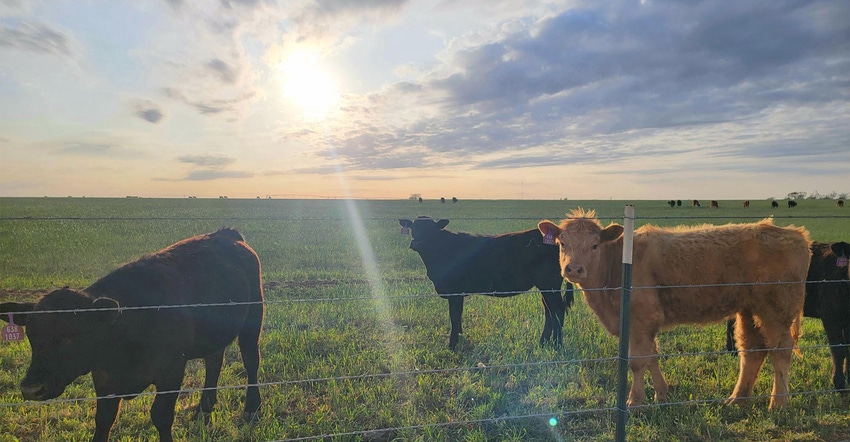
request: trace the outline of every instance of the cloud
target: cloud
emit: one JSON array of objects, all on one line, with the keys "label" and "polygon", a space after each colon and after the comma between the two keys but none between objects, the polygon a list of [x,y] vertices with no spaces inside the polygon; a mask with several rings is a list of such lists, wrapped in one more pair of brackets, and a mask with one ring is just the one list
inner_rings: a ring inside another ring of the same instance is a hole
[{"label": "cloud", "polygon": [[236,82],[238,78],[238,72],[232,67],[220,59],[216,58],[208,61],[207,67],[213,71],[219,78],[224,83],[232,84]]},{"label": "cloud", "polygon": [[63,33],[59,32],[44,24],[29,22],[18,22],[17,27],[7,26],[0,27],[0,47],[8,47],[23,51],[42,54],[67,55],[71,55],[69,40]]},{"label": "cloud", "polygon": [[[642,5],[637,2],[592,3],[539,18],[531,17],[514,20],[488,34],[458,36],[439,57],[443,64],[422,77],[397,84],[345,108],[354,124],[342,124],[330,143],[337,149],[319,149],[319,155],[341,159],[347,169],[373,170],[382,167],[417,167],[471,162],[478,168],[532,167],[540,163],[565,165],[646,156],[644,141],[653,144],[652,156],[715,148],[750,133],[739,121],[763,131],[757,142],[777,140],[799,131],[807,142],[790,144],[785,153],[801,152],[824,139],[834,151],[837,127],[850,116],[846,104],[850,98],[850,25],[847,6],[840,2],[787,2],[718,4],[711,2]],[[771,115],[801,108],[798,119],[777,120]],[[815,114],[821,118],[816,139],[806,126]],[[744,153],[757,141],[741,142]],[[756,158],[771,155],[766,151],[754,151]],[[650,141],[654,139],[670,139],[671,145]],[[381,121],[385,126],[376,129],[373,121]],[[540,154],[542,147],[557,154]]]},{"label": "cloud", "polygon": [[195,100],[187,98],[184,93],[175,88],[168,87],[163,89],[164,96],[191,106],[195,108],[201,115],[213,115],[225,112],[234,112],[238,110],[240,106],[250,101],[256,97],[256,92],[252,91],[246,92],[239,96],[225,99],[211,98],[203,100]]},{"label": "cloud", "polygon": [[157,123],[161,121],[164,115],[159,106],[153,102],[145,100],[141,100],[134,104],[134,114],[138,117],[150,123]]},{"label": "cloud", "polygon": [[222,168],[233,164],[237,160],[225,156],[209,155],[189,155],[178,157],[178,162],[192,164],[197,166],[215,168]]},{"label": "cloud", "polygon": [[242,178],[248,178],[254,175],[248,172],[216,170],[197,170],[190,173],[183,179],[189,181],[204,181],[221,179]]}]

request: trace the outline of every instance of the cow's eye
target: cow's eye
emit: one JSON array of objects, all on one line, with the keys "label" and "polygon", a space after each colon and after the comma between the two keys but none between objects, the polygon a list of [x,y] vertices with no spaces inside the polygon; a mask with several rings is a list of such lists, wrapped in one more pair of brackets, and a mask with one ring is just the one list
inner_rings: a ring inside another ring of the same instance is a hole
[{"label": "cow's eye", "polygon": [[597,250],[598,248],[598,244],[594,244],[592,247],[592,250]]}]

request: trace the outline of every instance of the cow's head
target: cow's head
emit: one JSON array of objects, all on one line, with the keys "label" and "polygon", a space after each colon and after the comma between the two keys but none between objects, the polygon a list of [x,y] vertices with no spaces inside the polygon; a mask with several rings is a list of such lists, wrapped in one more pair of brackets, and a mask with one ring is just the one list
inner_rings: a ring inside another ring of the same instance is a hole
[{"label": "cow's head", "polygon": [[850,280],[850,265],[848,265],[848,259],[850,259],[850,245],[846,242],[836,242],[831,245],[831,249],[837,258],[838,257],[836,264],[842,267],[844,267],[848,274],[848,280]]},{"label": "cow's head", "polygon": [[446,219],[435,220],[427,216],[419,216],[413,221],[406,219],[399,219],[399,223],[402,227],[410,230],[412,238],[410,244],[410,248],[415,251],[419,252],[422,248],[428,242],[430,237],[435,233],[443,229],[450,221]]},{"label": "cow's head", "polygon": [[542,221],[538,224],[538,228],[543,235],[551,234],[560,248],[560,263],[562,276],[572,282],[579,283],[590,275],[597,275],[604,263],[600,262],[602,258],[602,249],[606,244],[617,240],[623,234],[623,227],[614,223],[603,229],[593,210],[587,211],[579,208],[566,215],[569,217],[563,220],[559,226],[548,220]]},{"label": "cow's head", "polygon": [[64,288],[47,294],[34,303],[9,302],[0,304],[0,317],[6,321],[12,313],[14,322],[25,327],[32,351],[31,365],[20,385],[23,397],[28,400],[45,400],[58,397],[71,382],[92,369],[91,362],[108,332],[106,327],[118,317],[118,302],[110,298],[94,298],[84,293]]}]

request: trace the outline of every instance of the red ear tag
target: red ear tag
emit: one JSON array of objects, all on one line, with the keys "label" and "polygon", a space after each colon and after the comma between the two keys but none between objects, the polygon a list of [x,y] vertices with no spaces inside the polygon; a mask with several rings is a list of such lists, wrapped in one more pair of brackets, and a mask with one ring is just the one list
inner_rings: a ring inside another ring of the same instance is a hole
[{"label": "red ear tag", "polygon": [[553,245],[555,244],[555,238],[553,234],[552,235],[551,230],[548,230],[546,234],[543,237],[543,242],[544,244]]},{"label": "red ear tag", "polygon": [[2,341],[19,341],[23,340],[23,331],[21,326],[14,324],[13,319],[13,315],[9,313],[9,324],[3,327],[2,332]]},{"label": "red ear tag", "polygon": [[405,226],[406,227],[402,227],[400,231],[400,234],[405,235],[409,235],[409,228]]},{"label": "red ear tag", "polygon": [[847,257],[843,255],[836,258],[836,266],[839,267],[844,267],[848,266],[848,257]]}]

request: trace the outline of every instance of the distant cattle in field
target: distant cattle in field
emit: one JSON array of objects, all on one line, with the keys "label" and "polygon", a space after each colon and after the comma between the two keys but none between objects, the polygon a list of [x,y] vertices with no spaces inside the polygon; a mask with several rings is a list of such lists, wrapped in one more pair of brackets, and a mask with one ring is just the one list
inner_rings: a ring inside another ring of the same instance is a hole
[{"label": "distant cattle in field", "polygon": [[423,198],[419,197],[418,200],[419,203],[423,203]]},{"label": "distant cattle in field", "polygon": [[[850,244],[845,242],[829,243],[814,242],[811,246],[812,255],[806,279],[806,296],[804,306],[804,317],[821,318],[827,338],[833,363],[832,379],[834,388],[846,395],[850,394],[846,382],[850,375],[850,281],[850,268],[847,260],[850,255]],[[734,348],[733,337],[734,318],[727,323],[726,349],[731,352]]]},{"label": "distant cattle in field", "polygon": [[446,200],[444,197],[441,197],[440,199],[441,203],[445,204]]},{"label": "distant cattle in field", "polygon": [[458,202],[458,199],[456,197],[452,197],[452,202],[453,204]]},{"label": "distant cattle in field", "polygon": [[748,200],[744,200],[742,204],[745,209],[748,209],[750,205],[750,201]]},{"label": "distant cattle in field", "polygon": [[779,207],[779,203],[776,201],[772,201],[771,203],[771,207],[773,208],[777,208]]},{"label": "distant cattle in field", "polygon": [[[791,355],[801,331],[802,310],[805,294],[804,281],[810,256],[808,235],[804,228],[786,228],[774,226],[769,218],[752,224],[666,228],[646,225],[634,231],[629,365],[634,375],[628,401],[628,406],[640,406],[645,400],[644,375],[649,368],[658,401],[666,401],[668,386],[658,365],[656,335],[661,329],[680,324],[703,324],[722,321],[732,315],[737,315],[736,336],[742,359],[738,381],[729,402],[743,402],[752,396],[754,384],[765,358],[769,354],[775,373],[770,409],[788,404]],[[562,276],[582,289],[587,302],[607,331],[616,336],[620,333],[620,307],[623,243],[623,227],[615,223],[603,228],[592,211],[573,210],[559,225],[543,220],[537,225],[541,233],[555,236],[560,248],[560,261]],[[780,284],[754,284],[761,282],[784,282]]]},{"label": "distant cattle in field", "polygon": [[[196,412],[209,413],[217,401],[217,385],[225,348],[237,337],[247,377],[247,389],[243,418],[253,421],[258,415],[261,401],[257,380],[260,357],[258,344],[263,318],[263,295],[260,263],[256,254],[236,230],[223,229],[216,232],[189,238],[116,269],[83,290],[58,289],[32,303],[7,302],[0,304],[3,319],[13,313],[15,323],[25,326],[32,350],[31,363],[20,386],[24,399],[41,401],[56,398],[78,377],[91,372],[97,399],[94,441],[107,441],[123,396],[134,397],[153,384],[157,392],[150,410],[151,419],[162,441],[170,441],[176,403],[188,360],[203,358],[205,363],[205,383]],[[201,303],[216,305],[198,308]]]},{"label": "distant cattle in field", "polygon": [[718,201],[714,200],[711,200],[710,203],[710,208],[719,208],[719,205]]},{"label": "distant cattle in field", "polygon": [[682,205],[682,201],[680,200],[676,200],[676,205],[679,207],[683,206]]},{"label": "distant cattle in field", "polygon": [[701,207],[700,202],[697,200],[692,200],[692,206],[695,207]]},{"label": "distant cattle in field", "polygon": [[844,207],[844,201],[842,200],[838,200],[836,203],[837,207]]},{"label": "distant cattle in field", "polygon": [[490,296],[507,297],[523,293],[535,286],[540,291],[545,313],[544,327],[539,341],[541,345],[552,339],[557,347],[562,344],[562,327],[566,311],[573,301],[572,285],[567,283],[562,297],[563,280],[558,271],[558,250],[555,245],[545,244],[536,229],[489,236],[443,230],[449,221],[445,219],[436,220],[421,216],[413,220],[399,219],[400,226],[409,229],[412,236],[410,248],[418,253],[426,268],[427,275],[439,295],[448,301],[451,326],[449,348],[456,349],[462,329],[462,316],[464,297],[476,293]]},{"label": "distant cattle in field", "polygon": [[671,200],[666,203],[672,208],[676,206],[676,204],[675,200]]},{"label": "distant cattle in field", "polygon": [[788,208],[792,208],[797,206],[797,202],[792,200],[790,200],[786,203],[788,204]]}]

